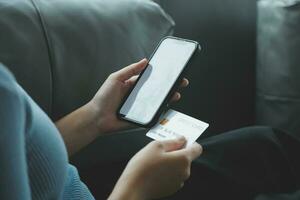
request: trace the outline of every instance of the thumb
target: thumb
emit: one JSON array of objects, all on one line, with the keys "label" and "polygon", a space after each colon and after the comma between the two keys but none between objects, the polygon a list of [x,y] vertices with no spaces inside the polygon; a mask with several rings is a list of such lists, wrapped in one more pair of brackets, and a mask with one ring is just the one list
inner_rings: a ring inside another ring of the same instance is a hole
[{"label": "thumb", "polygon": [[142,59],[142,60],[136,63],[134,63],[120,70],[115,73],[117,79],[121,81],[125,81],[136,75],[140,74],[144,69],[147,65],[148,62],[147,59]]},{"label": "thumb", "polygon": [[180,137],[175,139],[162,141],[161,143],[163,146],[163,150],[164,148],[165,152],[168,152],[178,150],[183,148],[186,143],[186,139],[184,137]]}]

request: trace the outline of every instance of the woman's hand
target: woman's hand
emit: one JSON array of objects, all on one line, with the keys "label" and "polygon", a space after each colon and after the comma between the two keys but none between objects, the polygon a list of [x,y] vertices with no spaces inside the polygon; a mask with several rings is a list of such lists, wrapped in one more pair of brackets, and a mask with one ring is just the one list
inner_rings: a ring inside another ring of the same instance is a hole
[{"label": "woman's hand", "polygon": [[[147,60],[145,59],[124,68],[110,75],[101,87],[92,100],[83,106],[56,122],[56,125],[62,136],[66,145],[69,155],[73,154],[97,138],[99,135],[128,128],[132,125],[124,121],[119,120],[116,114],[123,98],[135,82],[138,76],[147,65]],[[176,92],[171,101],[178,101],[180,98],[180,93]],[[181,87],[185,87],[189,84],[185,78],[182,83]]]},{"label": "woman's hand", "polygon": [[171,195],[183,187],[184,183],[190,176],[190,172],[191,162],[199,156],[202,152],[202,147],[197,143],[195,143],[191,146],[187,148],[183,148],[186,142],[184,138],[180,138],[178,139],[160,142],[156,141],[150,143],[133,157],[129,162],[123,173],[119,179],[109,199],[114,200],[120,199],[137,200],[155,199]]},{"label": "woman's hand", "polygon": [[[116,114],[122,100],[129,90],[134,84],[137,79],[138,75],[143,71],[147,64],[147,60],[143,58],[143,60],[128,66],[118,71],[111,74],[104,83],[94,97],[89,103],[93,110],[97,111],[97,122],[99,129],[99,133],[106,133],[120,130],[129,128],[134,125],[118,119]],[[173,96],[171,102],[178,101],[181,97],[180,93],[176,92]],[[188,80],[184,78],[180,87],[186,87],[188,84]]]}]

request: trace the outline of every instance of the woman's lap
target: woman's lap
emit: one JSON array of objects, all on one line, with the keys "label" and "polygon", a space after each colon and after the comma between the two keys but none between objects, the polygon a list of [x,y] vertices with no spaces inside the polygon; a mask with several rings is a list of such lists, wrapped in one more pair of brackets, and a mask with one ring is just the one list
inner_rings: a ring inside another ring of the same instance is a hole
[{"label": "woman's lap", "polygon": [[[218,199],[227,197],[233,199],[250,199],[258,193],[287,192],[297,189],[299,186],[300,175],[299,174],[300,164],[297,158],[300,147],[300,142],[283,132],[263,127],[251,127],[232,131],[198,141],[203,147],[204,151],[200,158],[193,163],[191,176],[182,190],[169,199],[186,199],[192,195],[204,199]],[[109,162],[101,161],[91,167],[79,169],[84,179],[97,199],[106,198],[131,156],[151,140],[145,138],[145,132],[141,131],[142,132],[120,136],[116,135],[114,139],[111,139],[107,142],[114,142],[111,151],[107,151],[113,158]],[[119,151],[122,156],[118,157],[113,156]],[[132,138],[125,141],[125,137]]]},{"label": "woman's lap", "polygon": [[286,133],[266,127],[252,127],[233,131],[199,141],[203,146],[204,150],[202,156],[196,160],[192,169],[192,176],[187,182],[185,187],[178,193],[171,199],[182,199],[185,195],[192,194],[196,196],[200,196],[204,199],[253,199],[257,194],[266,193],[275,193],[290,192],[299,189],[300,171],[300,164],[298,156],[300,151],[300,142]]}]

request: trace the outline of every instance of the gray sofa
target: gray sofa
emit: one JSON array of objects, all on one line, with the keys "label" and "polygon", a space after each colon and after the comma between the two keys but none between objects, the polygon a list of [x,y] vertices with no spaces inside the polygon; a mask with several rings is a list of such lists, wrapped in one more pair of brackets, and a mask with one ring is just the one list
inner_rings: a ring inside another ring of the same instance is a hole
[{"label": "gray sofa", "polygon": [[162,1],[161,3],[163,7],[173,18],[176,23],[175,31],[175,35],[192,39],[199,41],[203,48],[203,52],[198,58],[188,75],[191,81],[191,86],[184,94],[182,101],[176,108],[190,115],[206,121],[210,123],[210,128],[206,134],[209,135],[215,134],[245,126],[253,125],[255,122],[255,83],[256,49],[256,0],[224,0],[221,2],[217,0],[183,0]]},{"label": "gray sofa", "polygon": [[88,0],[84,1],[78,0],[68,0],[64,1],[58,0],[45,1],[39,0],[1,0],[0,5],[0,44],[0,61],[12,71],[19,82],[49,115],[52,119],[56,120],[82,105],[92,97],[109,74],[128,64],[150,55],[158,41],[163,37],[172,33],[173,23],[170,17],[166,15],[160,7],[151,1],[135,0]]},{"label": "gray sofa", "polygon": [[[182,100],[174,107],[180,111],[210,123],[210,129],[205,133],[206,137],[229,130],[255,124],[255,78],[256,48],[255,44],[256,36],[256,1],[248,0],[225,0],[221,2],[217,0],[187,0],[157,1],[162,7],[149,0],[14,0],[0,0],[0,61],[10,69],[24,88],[54,121],[87,102],[95,93],[109,74],[141,58],[149,56],[160,39],[165,36],[170,34],[199,41],[204,49],[187,75],[191,83],[189,88],[184,91]],[[130,143],[139,143],[140,138],[145,138],[143,130],[134,130],[112,138],[100,139],[71,159],[81,169],[85,169],[101,160],[118,160],[124,150],[134,153],[136,149],[130,147]],[[123,145],[107,150],[116,139],[122,141]]]},{"label": "gray sofa", "polygon": [[[54,1],[28,0],[1,0],[0,5],[1,12],[0,21],[0,62],[4,63],[14,74],[19,82],[49,115],[54,121],[83,104],[91,98],[101,84],[110,73],[122,67],[143,57],[149,56],[157,43],[163,36],[172,34],[173,20],[157,6],[147,0],[126,1],[116,0],[88,0],[83,2],[79,0]],[[255,80],[254,76],[255,62],[256,2],[248,0],[219,2],[215,0],[205,1],[188,0],[190,1],[171,0],[173,1],[160,1],[161,5],[172,17],[176,21],[175,35],[196,40],[201,43],[203,50],[196,63],[191,69],[188,75],[192,85],[184,92],[182,101],[175,108],[212,124],[207,134],[214,134],[252,124],[254,123],[254,108]]]}]

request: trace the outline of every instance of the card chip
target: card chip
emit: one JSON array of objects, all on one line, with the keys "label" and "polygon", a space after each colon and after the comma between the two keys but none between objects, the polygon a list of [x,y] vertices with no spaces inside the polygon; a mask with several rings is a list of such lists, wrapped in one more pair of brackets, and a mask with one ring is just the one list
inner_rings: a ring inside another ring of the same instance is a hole
[{"label": "card chip", "polygon": [[160,122],[161,125],[165,125],[169,120],[167,119],[162,119]]}]

